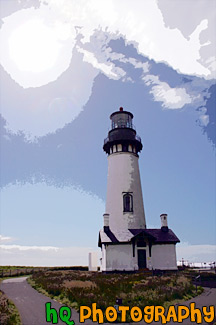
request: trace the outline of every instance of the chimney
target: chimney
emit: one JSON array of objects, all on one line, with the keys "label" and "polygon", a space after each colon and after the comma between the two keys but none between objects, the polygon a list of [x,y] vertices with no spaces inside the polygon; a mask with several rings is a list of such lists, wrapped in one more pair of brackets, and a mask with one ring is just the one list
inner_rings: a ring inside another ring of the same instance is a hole
[{"label": "chimney", "polygon": [[109,214],[108,213],[104,213],[103,215],[104,221],[104,231],[108,230],[109,228]]},{"label": "chimney", "polygon": [[168,227],[167,218],[167,214],[162,214],[160,215],[161,221],[161,230],[165,232],[168,232]]}]

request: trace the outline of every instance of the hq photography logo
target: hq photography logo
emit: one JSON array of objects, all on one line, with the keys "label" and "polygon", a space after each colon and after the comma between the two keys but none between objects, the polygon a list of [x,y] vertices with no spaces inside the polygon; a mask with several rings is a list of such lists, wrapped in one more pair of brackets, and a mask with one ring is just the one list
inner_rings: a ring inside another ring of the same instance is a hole
[{"label": "hq photography logo", "polygon": [[[110,306],[104,311],[97,307],[96,303],[92,303],[92,307],[84,306],[80,306],[79,321],[81,323],[85,323],[86,320],[90,319],[94,322],[100,324],[107,322],[114,323],[120,315],[120,322],[125,324],[128,314],[133,322],[137,322],[144,321],[145,324],[150,324],[154,321],[155,322],[161,321],[162,324],[166,324],[171,321],[177,323],[181,323],[185,320],[192,322],[190,323],[201,324],[204,320],[207,324],[213,322],[215,315],[215,309],[213,305],[208,307],[203,305],[202,309],[196,308],[195,303],[190,303],[189,307],[181,305],[175,306],[173,305],[169,306],[167,312],[163,306],[147,306],[142,309],[136,306],[131,308],[128,306]],[[59,315],[56,309],[51,307],[51,303],[46,303],[45,306],[46,318],[46,322],[53,324],[58,324],[59,319],[67,325],[73,325],[76,323],[71,319],[72,315],[72,310],[66,306],[62,306],[59,310]]]}]

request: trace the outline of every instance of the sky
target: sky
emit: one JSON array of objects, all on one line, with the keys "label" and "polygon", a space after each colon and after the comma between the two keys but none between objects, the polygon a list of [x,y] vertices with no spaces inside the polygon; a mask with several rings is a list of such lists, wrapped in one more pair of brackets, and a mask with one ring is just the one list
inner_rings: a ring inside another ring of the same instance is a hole
[{"label": "sky", "polygon": [[105,208],[107,173],[107,159],[102,145],[110,127],[109,115],[121,106],[133,113],[137,133],[142,139],[143,147],[139,161],[147,228],[160,228],[160,213],[168,213],[168,224],[182,242],[177,245],[177,260],[184,259],[191,262],[212,262],[216,260],[216,198],[215,157],[216,135],[215,127],[216,91],[216,0],[204,0],[132,0],[1,0],[0,61],[0,93],[1,151],[0,166],[1,180],[0,215],[1,239],[0,264],[42,266],[69,265],[88,265],[88,252],[100,251],[97,247],[99,230],[103,225],[103,215]]}]

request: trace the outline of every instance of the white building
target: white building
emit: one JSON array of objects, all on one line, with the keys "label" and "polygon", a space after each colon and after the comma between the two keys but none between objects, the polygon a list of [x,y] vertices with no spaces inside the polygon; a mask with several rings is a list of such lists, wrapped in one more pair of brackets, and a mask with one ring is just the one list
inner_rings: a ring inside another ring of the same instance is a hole
[{"label": "white building", "polygon": [[169,270],[177,270],[176,253],[176,243],[180,241],[168,226],[166,214],[161,214],[161,229],[148,229],[146,225],[138,161],[138,154],[142,149],[141,139],[137,136],[132,122],[133,118],[133,114],[120,108],[120,110],[111,114],[111,128],[106,139],[105,138],[103,149],[108,155],[108,171],[107,188],[106,211],[104,215],[104,226],[99,233],[99,240],[98,244],[102,251],[102,272],[119,271],[134,271],[146,268],[150,269]]},{"label": "white building", "polygon": [[97,271],[98,269],[98,252],[89,252],[89,259],[88,270],[91,271]]}]

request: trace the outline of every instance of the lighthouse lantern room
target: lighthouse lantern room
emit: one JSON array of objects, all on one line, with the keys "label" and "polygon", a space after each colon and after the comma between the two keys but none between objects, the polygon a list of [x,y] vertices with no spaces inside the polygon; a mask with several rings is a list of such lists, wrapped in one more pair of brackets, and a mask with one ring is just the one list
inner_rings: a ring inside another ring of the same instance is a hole
[{"label": "lighthouse lantern room", "polygon": [[106,139],[105,138],[103,148],[108,156],[108,171],[107,184],[106,213],[103,215],[104,219],[104,226],[99,233],[99,240],[98,244],[102,251],[102,263],[101,267],[103,272],[122,271],[134,271],[145,268],[154,269],[169,269],[173,270],[177,269],[176,258],[176,243],[180,241],[168,226],[166,213],[161,215],[161,223],[162,225],[160,229],[147,229],[146,224],[144,208],[138,161],[139,157],[139,153],[142,149],[141,139],[136,133],[133,123],[133,113],[126,111],[121,107],[119,111],[112,113],[110,117],[111,121],[111,128]]}]

